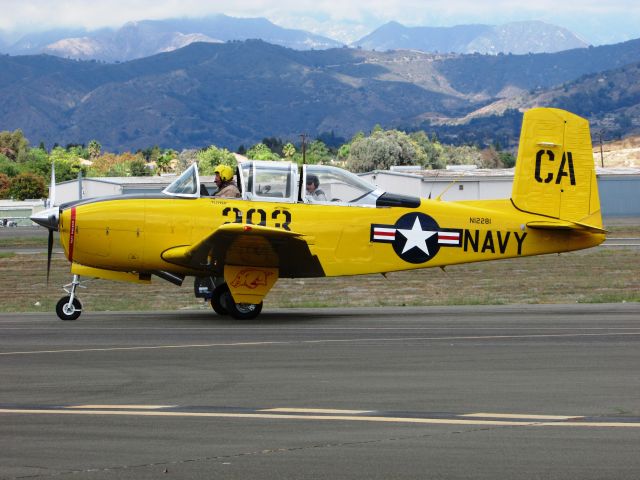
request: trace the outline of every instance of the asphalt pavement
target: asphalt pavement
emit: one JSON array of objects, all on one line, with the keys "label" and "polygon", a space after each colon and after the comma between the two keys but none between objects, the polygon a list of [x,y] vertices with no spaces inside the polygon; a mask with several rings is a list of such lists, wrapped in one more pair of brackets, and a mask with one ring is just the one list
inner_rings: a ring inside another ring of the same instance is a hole
[{"label": "asphalt pavement", "polygon": [[77,322],[61,322],[52,314],[0,314],[0,478],[110,479],[183,478],[333,479],[337,478],[628,479],[640,477],[640,304],[551,305],[292,310],[267,311],[256,321],[242,322],[200,311],[140,313],[84,313]]}]

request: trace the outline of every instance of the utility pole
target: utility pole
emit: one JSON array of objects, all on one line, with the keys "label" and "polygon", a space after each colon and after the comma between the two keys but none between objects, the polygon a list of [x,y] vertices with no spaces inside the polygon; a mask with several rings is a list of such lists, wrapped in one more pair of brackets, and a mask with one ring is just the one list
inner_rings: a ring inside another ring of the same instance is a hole
[{"label": "utility pole", "polygon": [[603,151],[603,130],[600,130],[599,133],[600,152],[601,160],[601,167],[604,168]]},{"label": "utility pole", "polygon": [[301,141],[301,147],[302,151],[303,165],[306,164],[306,134],[302,133],[301,135],[300,133]]}]

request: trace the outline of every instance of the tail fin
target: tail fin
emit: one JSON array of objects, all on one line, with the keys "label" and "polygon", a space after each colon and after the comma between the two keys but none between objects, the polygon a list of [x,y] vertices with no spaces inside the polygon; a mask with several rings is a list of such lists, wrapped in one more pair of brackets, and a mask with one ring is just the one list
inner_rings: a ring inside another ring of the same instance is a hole
[{"label": "tail fin", "polygon": [[512,202],[520,210],[597,229],[602,229],[602,222],[589,125],[587,120],[563,110],[548,108],[538,108],[527,111],[524,115],[512,194]]}]

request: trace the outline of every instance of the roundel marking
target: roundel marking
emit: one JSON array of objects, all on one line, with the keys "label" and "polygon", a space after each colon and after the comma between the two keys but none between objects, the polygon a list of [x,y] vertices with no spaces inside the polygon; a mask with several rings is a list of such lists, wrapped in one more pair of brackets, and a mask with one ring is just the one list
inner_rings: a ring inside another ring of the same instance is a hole
[{"label": "roundel marking", "polygon": [[404,261],[415,264],[424,263],[435,257],[441,246],[460,246],[461,231],[454,229],[441,229],[435,220],[428,215],[418,212],[413,212],[404,215],[398,219],[394,225],[371,225],[371,242],[391,243],[396,254]]}]

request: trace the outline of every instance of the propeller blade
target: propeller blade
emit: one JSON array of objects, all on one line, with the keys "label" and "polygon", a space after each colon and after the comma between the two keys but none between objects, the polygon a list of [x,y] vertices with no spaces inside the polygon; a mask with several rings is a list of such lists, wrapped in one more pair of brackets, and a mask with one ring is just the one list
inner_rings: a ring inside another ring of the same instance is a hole
[{"label": "propeller blade", "polygon": [[47,258],[47,284],[48,286],[49,281],[51,262],[53,246],[53,229],[49,229],[48,243]]}]

